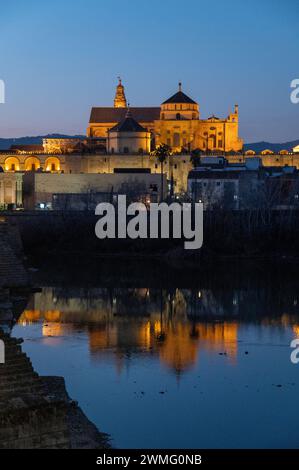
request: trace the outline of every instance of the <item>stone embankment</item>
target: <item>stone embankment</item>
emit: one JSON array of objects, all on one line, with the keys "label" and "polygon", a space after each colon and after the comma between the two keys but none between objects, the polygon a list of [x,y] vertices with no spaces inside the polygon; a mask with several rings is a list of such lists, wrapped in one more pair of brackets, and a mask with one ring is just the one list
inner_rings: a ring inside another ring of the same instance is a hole
[{"label": "stone embankment", "polygon": [[7,335],[0,328],[0,340],[4,341],[5,347],[5,363],[0,365],[0,449],[16,449],[47,448],[51,449],[68,448],[86,448],[97,449],[109,447],[108,439],[106,435],[99,432],[93,424],[89,421],[75,402],[71,400],[67,394],[63,379],[56,377],[40,377],[34,370],[30,360],[22,350],[20,345],[22,341]]},{"label": "stone embankment", "polygon": [[28,294],[30,289],[28,275],[23,264],[23,249],[18,227],[12,223],[8,223],[4,218],[0,216],[0,354],[4,346],[5,357],[0,356],[0,449],[36,449],[83,448],[97,449],[109,447],[109,440],[107,435],[99,432],[95,426],[90,422],[79,407],[77,403],[70,399],[65,388],[64,379],[59,377],[40,377],[34,370],[30,360],[21,348],[22,340],[13,339],[9,334],[18,316],[17,311],[26,300],[26,295],[22,297],[22,294]]},{"label": "stone embankment", "polygon": [[17,226],[7,223],[4,218],[0,217],[0,288],[6,287],[13,288],[19,288],[28,286],[28,276],[23,264],[22,257],[22,245]]}]

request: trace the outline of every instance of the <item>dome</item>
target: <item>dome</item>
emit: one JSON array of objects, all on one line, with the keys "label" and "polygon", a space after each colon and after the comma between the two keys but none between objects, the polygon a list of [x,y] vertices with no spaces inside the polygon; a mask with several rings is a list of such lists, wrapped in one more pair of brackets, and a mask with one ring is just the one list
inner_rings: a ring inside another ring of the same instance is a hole
[{"label": "dome", "polygon": [[172,96],[161,104],[194,104],[196,105],[197,103],[185,94],[181,89],[181,83],[179,83],[179,91]]},{"label": "dome", "polygon": [[132,116],[129,107],[125,118],[116,125],[109,130],[109,132],[147,132],[147,129],[141,126]]}]

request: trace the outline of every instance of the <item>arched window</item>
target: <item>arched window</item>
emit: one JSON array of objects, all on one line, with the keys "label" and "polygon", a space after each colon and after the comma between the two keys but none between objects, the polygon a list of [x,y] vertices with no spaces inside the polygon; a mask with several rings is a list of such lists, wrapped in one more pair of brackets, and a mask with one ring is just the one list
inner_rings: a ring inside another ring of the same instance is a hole
[{"label": "arched window", "polygon": [[213,149],[216,147],[216,136],[211,134],[209,137],[209,146],[212,150]]},{"label": "arched window", "polygon": [[180,134],[178,133],[174,133],[173,138],[173,146],[175,147],[179,147],[180,145]]},{"label": "arched window", "polygon": [[181,114],[179,113],[176,114],[176,119],[179,120],[181,119]]}]

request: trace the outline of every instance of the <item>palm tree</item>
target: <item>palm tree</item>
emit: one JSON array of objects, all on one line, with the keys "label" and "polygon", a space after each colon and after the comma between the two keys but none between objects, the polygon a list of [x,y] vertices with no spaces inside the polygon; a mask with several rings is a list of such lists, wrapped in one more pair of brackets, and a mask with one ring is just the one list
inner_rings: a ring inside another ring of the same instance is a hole
[{"label": "palm tree", "polygon": [[167,157],[171,155],[171,149],[168,145],[164,144],[160,144],[152,153],[152,155],[156,157],[161,166],[161,194],[160,198],[161,202],[163,200],[164,190],[164,182],[163,173],[164,163],[167,159]]},{"label": "palm tree", "polygon": [[190,161],[195,169],[199,164],[200,166],[201,159],[201,155],[202,153],[200,149],[195,149],[191,152]]}]

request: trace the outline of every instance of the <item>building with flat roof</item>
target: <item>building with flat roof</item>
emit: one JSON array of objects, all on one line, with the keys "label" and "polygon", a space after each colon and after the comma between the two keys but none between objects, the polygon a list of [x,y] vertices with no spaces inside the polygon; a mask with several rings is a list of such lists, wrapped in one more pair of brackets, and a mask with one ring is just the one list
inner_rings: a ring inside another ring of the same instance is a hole
[{"label": "building with flat roof", "polygon": [[[111,174],[83,174],[47,173],[31,172],[23,174],[23,194],[24,208],[27,210],[33,210],[37,209],[44,210],[94,210],[97,204],[101,202],[114,202],[114,198],[119,194],[126,195],[128,201],[132,200],[147,203],[159,201],[161,194],[161,175],[153,174],[147,170],[140,172],[129,169],[125,172],[118,172]],[[164,175],[164,192],[166,189],[166,179]]]},{"label": "building with flat roof", "polygon": [[299,171],[294,167],[263,167],[261,158],[246,158],[245,163],[235,164],[231,164],[224,158],[219,158],[217,163],[214,161],[210,162],[210,157],[203,158],[199,166],[190,172],[188,176],[188,193],[191,199],[195,202],[203,202],[205,210],[226,209],[238,210],[251,209],[282,209],[299,208]]}]

